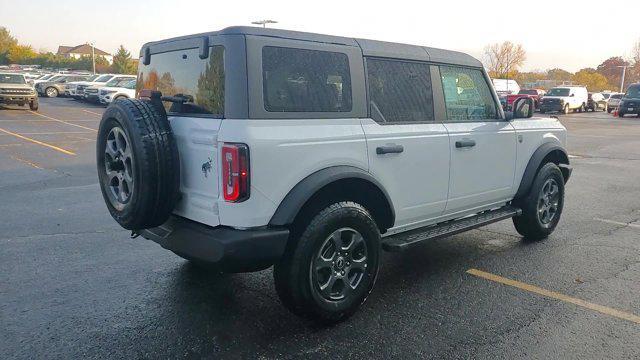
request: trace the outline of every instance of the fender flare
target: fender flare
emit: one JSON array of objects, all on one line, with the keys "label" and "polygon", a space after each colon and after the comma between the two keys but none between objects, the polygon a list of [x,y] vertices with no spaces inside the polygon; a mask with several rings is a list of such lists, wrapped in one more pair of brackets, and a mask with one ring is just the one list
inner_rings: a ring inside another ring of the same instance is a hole
[{"label": "fender flare", "polygon": [[392,227],[395,222],[395,212],[392,201],[389,195],[382,185],[370,174],[364,170],[351,166],[333,166],[318,171],[306,177],[293,187],[281,202],[276,210],[269,223],[270,226],[284,226],[292,223],[299,212],[305,204],[314,194],[325,186],[339,180],[352,178],[361,179],[369,182],[378,188],[384,195],[390,209],[391,215],[390,223]]},{"label": "fender flare", "polygon": [[529,191],[532,185],[538,170],[544,158],[552,152],[557,151],[561,152],[560,164],[564,164],[561,168],[565,177],[565,184],[568,180],[571,168],[569,165],[569,159],[565,149],[560,144],[552,142],[547,142],[538,147],[531,157],[526,167],[517,192],[514,197],[514,199],[518,199],[524,197]]}]

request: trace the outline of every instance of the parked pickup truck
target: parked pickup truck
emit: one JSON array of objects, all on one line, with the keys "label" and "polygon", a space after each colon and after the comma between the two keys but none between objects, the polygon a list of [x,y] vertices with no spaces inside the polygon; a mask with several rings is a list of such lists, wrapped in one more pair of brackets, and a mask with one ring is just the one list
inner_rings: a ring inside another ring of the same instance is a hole
[{"label": "parked pickup truck", "polygon": [[506,105],[505,110],[510,111],[513,107],[514,101],[520,98],[525,97],[529,97],[533,99],[535,109],[539,109],[540,99],[544,96],[545,92],[544,90],[534,89],[521,89],[517,94],[507,95],[506,98]]}]

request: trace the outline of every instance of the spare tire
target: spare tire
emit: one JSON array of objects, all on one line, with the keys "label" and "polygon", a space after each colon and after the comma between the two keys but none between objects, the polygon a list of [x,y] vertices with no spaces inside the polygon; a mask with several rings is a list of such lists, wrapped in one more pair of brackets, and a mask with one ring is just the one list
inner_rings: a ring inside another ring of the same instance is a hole
[{"label": "spare tire", "polygon": [[112,103],[103,114],[99,128],[96,148],[98,176],[103,197],[111,215],[124,229],[135,230],[159,226],[167,220],[177,202],[179,194],[180,168],[177,147],[166,114],[161,107],[155,107],[149,102],[136,99],[124,99]]}]

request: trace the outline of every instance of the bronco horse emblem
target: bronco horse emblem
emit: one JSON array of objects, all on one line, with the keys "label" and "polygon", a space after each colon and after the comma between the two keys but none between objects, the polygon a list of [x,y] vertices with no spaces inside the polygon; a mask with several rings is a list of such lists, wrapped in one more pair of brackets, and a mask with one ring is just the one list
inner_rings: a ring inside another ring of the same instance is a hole
[{"label": "bronco horse emblem", "polygon": [[202,164],[202,171],[204,175],[205,179],[206,178],[208,177],[208,173],[211,172],[212,166],[212,159],[210,158],[207,159],[209,160]]}]

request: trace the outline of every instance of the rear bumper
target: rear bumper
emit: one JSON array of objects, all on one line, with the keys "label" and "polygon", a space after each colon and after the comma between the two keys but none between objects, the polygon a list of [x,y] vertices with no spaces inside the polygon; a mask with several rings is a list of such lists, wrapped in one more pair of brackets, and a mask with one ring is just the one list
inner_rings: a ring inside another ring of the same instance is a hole
[{"label": "rear bumper", "polygon": [[172,251],[184,257],[218,265],[222,270],[232,272],[240,272],[255,271],[267,268],[279,260],[284,253],[289,234],[289,230],[285,228],[266,228],[247,230],[239,230],[223,226],[211,227],[177,216],[172,216],[166,223],[156,228],[141,230],[140,234],[145,238],[151,240]]}]

